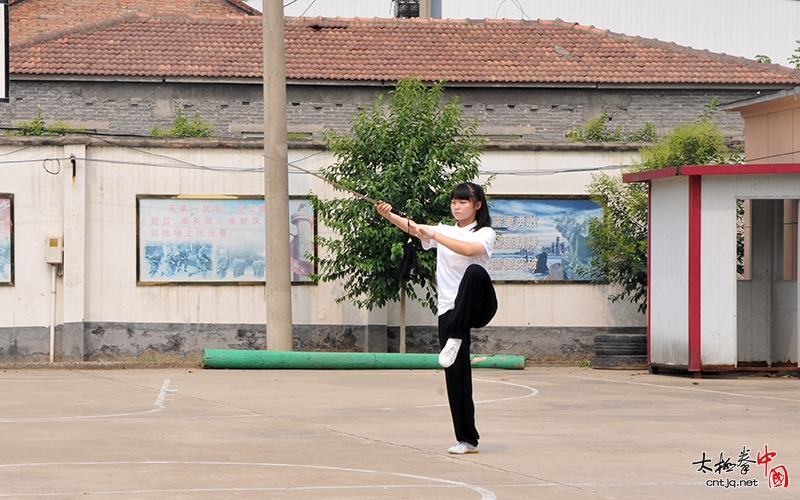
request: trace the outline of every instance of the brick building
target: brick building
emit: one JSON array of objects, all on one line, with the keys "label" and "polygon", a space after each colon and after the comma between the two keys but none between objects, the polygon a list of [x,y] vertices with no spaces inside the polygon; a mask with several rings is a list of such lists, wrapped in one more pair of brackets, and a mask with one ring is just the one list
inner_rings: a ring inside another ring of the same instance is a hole
[{"label": "brick building", "polygon": [[[56,324],[61,340],[55,350],[65,357],[136,356],[148,351],[187,354],[204,347],[263,347],[264,287],[211,284],[141,286],[137,201],[141,196],[220,195],[263,196],[260,142],[263,118],[261,19],[236,1],[120,2],[95,10],[98,2],[21,0],[11,3],[10,103],[0,106],[0,123],[6,127],[35,116],[40,108],[46,120],[62,120],[98,133],[98,137],[42,138],[3,138],[0,147],[6,161],[0,192],[14,203],[14,279],[0,286],[0,328],[2,356],[37,356],[47,352],[47,326]],[[347,130],[352,113],[410,73],[427,81],[446,80],[448,96],[459,96],[466,117],[478,119],[478,131],[490,139],[481,161],[483,179],[493,173],[492,194],[516,197],[581,196],[598,164],[618,169],[634,156],[637,144],[576,144],[564,137],[568,131],[605,111],[628,134],[650,121],[662,132],[698,116],[714,97],[723,104],[798,85],[800,74],[795,70],[561,22],[286,18],[287,127],[308,139],[290,143],[289,159],[312,157],[311,169],[335,161],[319,140],[326,129]],[[528,355],[536,359],[586,359],[596,331],[643,327],[645,320],[630,304],[608,302],[609,286],[584,283],[498,283],[501,314],[475,338],[476,349]],[[368,312],[335,303],[336,283],[294,287],[294,344],[301,349],[397,349],[397,308]],[[214,125],[218,139],[210,141],[176,141],[147,137],[152,127],[168,128],[179,110],[186,116],[197,114]],[[65,231],[63,276],[57,278],[55,318],[47,317],[50,277],[41,242],[59,231]],[[435,322],[429,311],[412,308],[407,318],[410,351],[425,351],[435,344]],[[291,180],[290,195],[334,195],[326,185],[296,175]],[[716,117],[732,142],[743,138],[743,121],[738,115],[718,113]],[[50,169],[45,159],[61,159],[62,169]],[[226,165],[249,170],[226,173]],[[46,16],[28,24],[24,16]],[[57,31],[42,32],[52,22]]]},{"label": "brick building", "polygon": [[[557,21],[464,21],[446,20],[286,18],[287,123],[290,131],[317,138],[328,128],[346,129],[353,113],[401,77],[413,74],[427,81],[446,80],[448,93],[460,96],[466,117],[478,120],[480,132],[504,142],[531,143],[568,142],[564,134],[604,111],[628,134],[650,121],[662,132],[698,116],[713,96],[725,104],[798,84],[800,73],[791,69]],[[32,118],[40,108],[47,120],[61,120],[101,133],[148,135],[152,127],[169,127],[178,110],[211,121],[221,139],[260,135],[263,114],[261,17],[239,0],[204,2],[183,1],[172,4],[132,0],[99,10],[84,0],[53,9],[46,0],[19,0],[11,4],[11,104],[0,108],[0,120],[4,126]],[[725,132],[734,141],[743,139],[743,121],[735,113],[717,116]],[[46,25],[58,28],[45,33]]]}]

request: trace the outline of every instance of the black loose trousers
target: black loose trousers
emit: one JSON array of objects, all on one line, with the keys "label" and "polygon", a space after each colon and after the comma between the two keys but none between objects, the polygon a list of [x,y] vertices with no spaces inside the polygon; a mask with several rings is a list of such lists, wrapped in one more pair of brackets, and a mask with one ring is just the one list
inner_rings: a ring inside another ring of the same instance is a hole
[{"label": "black loose trousers", "polygon": [[457,441],[463,441],[477,446],[480,437],[475,425],[475,413],[473,397],[470,356],[470,328],[481,328],[490,322],[497,310],[497,300],[495,291],[488,272],[479,265],[473,264],[468,266],[460,283],[453,308],[438,317],[438,329],[440,348],[443,348],[449,338],[460,338],[462,342],[456,360],[453,365],[445,369],[445,374],[448,400]]}]

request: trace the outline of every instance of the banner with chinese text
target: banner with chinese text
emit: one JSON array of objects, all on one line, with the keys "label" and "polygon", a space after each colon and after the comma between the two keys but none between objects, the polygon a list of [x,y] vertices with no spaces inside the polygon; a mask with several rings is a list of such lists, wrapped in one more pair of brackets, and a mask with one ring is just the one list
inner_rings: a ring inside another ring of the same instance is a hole
[{"label": "banner with chinese text", "polygon": [[585,196],[568,197],[492,197],[489,201],[493,227],[498,234],[490,266],[490,275],[494,281],[503,282],[551,281],[589,281],[588,277],[580,274],[580,267],[587,265],[592,254],[586,244],[588,236],[588,223],[591,218],[602,216],[602,208]]},{"label": "banner with chinese text", "polygon": [[[138,222],[138,281],[143,284],[224,282],[239,283],[264,283],[266,267],[265,246],[265,206],[263,197],[155,197],[141,196],[137,198]],[[310,282],[314,267],[311,258],[314,252],[314,215],[308,199],[290,199],[290,241],[292,282]]]}]

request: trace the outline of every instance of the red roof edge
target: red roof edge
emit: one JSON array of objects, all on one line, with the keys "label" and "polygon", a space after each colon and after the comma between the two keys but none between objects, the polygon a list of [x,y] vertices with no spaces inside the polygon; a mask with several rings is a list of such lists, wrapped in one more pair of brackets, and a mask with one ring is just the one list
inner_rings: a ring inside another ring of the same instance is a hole
[{"label": "red roof edge", "polygon": [[653,179],[669,177],[680,175],[680,167],[667,167],[667,168],[623,174],[623,181],[628,183],[635,182],[647,182]]},{"label": "red roof edge", "polygon": [[656,179],[674,176],[732,175],[739,175],[800,173],[800,163],[789,163],[785,164],[734,164],[712,165],[700,165],[673,167],[647,171],[623,174],[623,182],[647,182]]}]

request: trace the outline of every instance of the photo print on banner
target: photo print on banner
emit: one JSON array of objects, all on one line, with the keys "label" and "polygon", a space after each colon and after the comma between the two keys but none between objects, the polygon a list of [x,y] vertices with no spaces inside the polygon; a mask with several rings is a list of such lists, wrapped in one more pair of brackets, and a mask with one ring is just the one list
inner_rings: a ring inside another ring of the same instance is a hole
[{"label": "photo print on banner", "polygon": [[581,281],[588,282],[590,278],[581,274],[579,269],[589,263],[592,253],[587,245],[589,220],[595,217],[602,217],[602,207],[585,196],[551,197],[500,197],[492,196],[489,200],[492,225],[498,235],[490,265],[490,275],[495,282],[550,282]]},{"label": "photo print on banner", "polygon": [[14,278],[13,253],[13,195],[9,194],[0,193],[0,285],[12,285]]},{"label": "photo print on banner", "polygon": [[[151,196],[139,195],[137,199],[138,234],[137,263],[139,284],[193,283],[221,283],[262,284],[265,280],[266,263],[265,248],[265,206],[263,197],[241,196]],[[312,258],[314,254],[315,218],[311,204],[307,198],[292,197],[289,201],[290,227],[289,235],[291,276],[294,283],[311,283],[311,276],[315,271]]]}]

